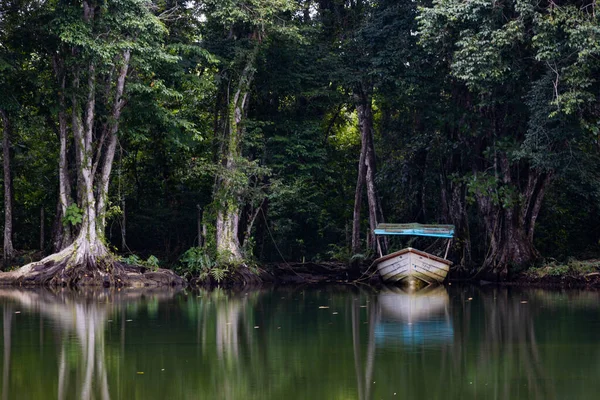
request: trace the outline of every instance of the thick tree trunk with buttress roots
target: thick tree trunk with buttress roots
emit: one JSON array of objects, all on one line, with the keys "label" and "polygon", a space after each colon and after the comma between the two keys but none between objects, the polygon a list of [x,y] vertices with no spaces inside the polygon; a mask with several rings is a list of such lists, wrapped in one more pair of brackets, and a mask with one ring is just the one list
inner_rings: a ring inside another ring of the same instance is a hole
[{"label": "thick tree trunk with buttress roots", "polygon": [[[96,66],[93,62],[89,62],[84,72],[77,70],[73,73],[71,83],[73,91],[69,107],[71,114],[71,127],[76,155],[78,205],[82,212],[78,233],[73,242],[60,251],[41,260],[27,265],[18,270],[0,274],[0,284],[67,286],[93,285],[112,286],[155,286],[184,284],[183,280],[170,271],[162,270],[146,272],[145,268],[122,264],[113,257],[106,244],[105,233],[105,224],[106,202],[110,176],[116,148],[118,127],[118,123],[124,103],[123,95],[130,57],[130,50],[124,50],[116,61],[121,65],[115,81],[102,99],[109,99],[103,108],[110,110],[99,141],[94,135],[96,127],[96,103],[97,75]],[[61,212],[66,213],[65,205],[68,201],[66,181],[61,178]],[[67,166],[62,158],[63,139],[67,137],[61,133],[61,159],[59,167],[62,175]],[[93,10],[83,4],[86,18],[93,18]],[[82,77],[87,78],[85,87],[79,84]],[[84,104],[80,104],[80,99],[85,99]],[[66,107],[60,112],[67,113]],[[61,115],[60,124],[64,121]]]},{"label": "thick tree trunk with buttress roots", "polygon": [[[521,201],[512,206],[504,207],[502,205],[494,204],[490,197],[480,194],[476,196],[479,211],[483,216],[485,226],[489,241],[489,250],[484,262],[482,272],[488,277],[501,280],[506,278],[510,271],[510,267],[527,265],[535,261],[540,256],[533,242],[536,219],[539,213],[546,189],[552,179],[553,173],[529,169],[526,186],[521,193]],[[511,183],[510,173],[506,157],[502,157],[500,164],[504,175],[504,183]]]}]

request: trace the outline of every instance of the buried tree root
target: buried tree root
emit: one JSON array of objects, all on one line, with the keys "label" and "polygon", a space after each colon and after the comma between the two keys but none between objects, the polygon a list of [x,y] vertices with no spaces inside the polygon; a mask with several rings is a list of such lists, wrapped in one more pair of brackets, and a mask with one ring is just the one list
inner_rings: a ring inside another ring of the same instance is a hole
[{"label": "buried tree root", "polygon": [[48,286],[52,287],[63,286],[75,287],[80,286],[98,286],[111,287],[172,286],[185,285],[185,281],[170,270],[160,269],[154,271],[143,267],[130,265],[119,262],[108,252],[104,246],[96,246],[92,252],[90,246],[78,246],[74,244],[58,253],[49,256],[39,261],[28,264],[15,271],[0,273],[0,285],[35,286]]}]

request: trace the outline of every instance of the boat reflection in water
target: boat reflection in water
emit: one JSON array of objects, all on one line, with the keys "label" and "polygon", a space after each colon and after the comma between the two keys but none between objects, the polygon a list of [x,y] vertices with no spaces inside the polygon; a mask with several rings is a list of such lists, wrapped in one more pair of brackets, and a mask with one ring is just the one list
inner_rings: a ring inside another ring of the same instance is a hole
[{"label": "boat reflection in water", "polygon": [[449,304],[449,296],[447,290],[444,286],[429,286],[419,290],[412,290],[408,288],[387,288],[377,295],[380,308],[380,317],[375,329],[375,336],[377,344],[400,341],[407,345],[433,345],[451,342],[454,335],[454,331],[448,310]]}]

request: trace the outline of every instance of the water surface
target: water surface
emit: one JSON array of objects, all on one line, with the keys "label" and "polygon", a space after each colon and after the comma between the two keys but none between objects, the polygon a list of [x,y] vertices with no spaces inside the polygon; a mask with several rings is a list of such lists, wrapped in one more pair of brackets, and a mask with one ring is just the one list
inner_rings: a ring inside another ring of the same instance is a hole
[{"label": "water surface", "polygon": [[399,399],[597,399],[600,392],[600,294],[593,292],[559,292],[450,286],[414,293],[386,289],[379,292],[349,288],[332,287],[316,289],[273,289],[243,293],[182,291],[94,291],[79,293],[0,289],[0,308],[2,312],[2,373],[0,382],[2,399]]}]

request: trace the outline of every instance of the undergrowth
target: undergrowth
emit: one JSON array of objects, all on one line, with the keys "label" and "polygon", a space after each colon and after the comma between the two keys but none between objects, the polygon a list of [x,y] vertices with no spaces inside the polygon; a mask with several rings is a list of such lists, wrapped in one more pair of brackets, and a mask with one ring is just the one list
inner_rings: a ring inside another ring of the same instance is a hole
[{"label": "undergrowth", "polygon": [[122,256],[118,260],[129,265],[142,266],[147,268],[153,271],[157,271],[159,267],[160,262],[158,258],[154,255],[150,255],[145,261],[136,254],[132,254],[126,257]]},{"label": "undergrowth", "polygon": [[540,266],[531,268],[524,273],[527,277],[534,278],[557,277],[567,276],[572,277],[583,277],[589,274],[600,272],[600,260],[577,260],[571,259],[564,263],[560,263],[554,260],[543,264]]},{"label": "undergrowth", "polygon": [[200,247],[192,247],[185,252],[179,260],[179,262],[175,268],[175,272],[186,279],[196,278],[200,281],[205,281],[211,278],[220,283],[230,275],[236,267],[231,261],[231,255],[222,253],[213,254],[205,249]]}]

